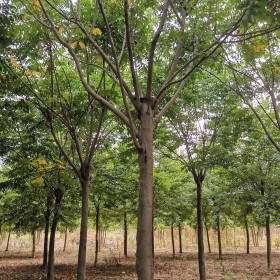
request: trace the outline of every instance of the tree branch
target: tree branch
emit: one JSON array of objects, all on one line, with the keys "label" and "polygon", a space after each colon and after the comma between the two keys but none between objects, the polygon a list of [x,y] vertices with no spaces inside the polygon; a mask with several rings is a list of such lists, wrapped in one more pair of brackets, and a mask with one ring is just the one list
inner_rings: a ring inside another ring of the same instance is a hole
[{"label": "tree branch", "polygon": [[157,42],[159,38],[163,28],[165,21],[167,17],[168,8],[170,3],[170,0],[166,0],[164,5],[163,14],[162,14],[159,26],[151,42],[150,50],[149,54],[148,63],[147,85],[146,97],[147,99],[151,99],[152,95],[152,89],[153,71],[154,55]]}]

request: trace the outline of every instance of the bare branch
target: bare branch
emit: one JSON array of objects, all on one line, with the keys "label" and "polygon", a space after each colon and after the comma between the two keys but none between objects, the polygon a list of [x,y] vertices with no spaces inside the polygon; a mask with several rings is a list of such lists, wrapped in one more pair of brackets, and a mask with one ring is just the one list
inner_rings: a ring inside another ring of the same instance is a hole
[{"label": "bare branch", "polygon": [[[105,22],[106,28],[108,33],[109,41],[110,42],[116,66],[117,76],[120,83],[121,92],[122,94],[123,100],[128,118],[129,122],[130,133],[135,146],[138,150],[141,149],[141,148],[137,140],[136,132],[135,127],[128,104],[126,98],[126,94],[120,69],[118,59],[115,48],[112,35],[111,34],[111,30],[105,13],[102,4],[100,0],[97,0],[104,20]],[[134,99],[131,99],[132,103],[134,103]],[[136,107],[136,109],[140,109],[138,108]]]},{"label": "bare branch", "polygon": [[135,64],[133,56],[132,46],[131,39],[131,29],[129,19],[129,9],[128,0],[125,0],[124,3],[124,9],[126,28],[126,34],[127,46],[129,58],[130,66],[132,77],[135,92],[135,96],[137,100],[138,106],[140,106],[140,96],[141,96],[139,83],[137,74],[135,68]]},{"label": "bare branch", "polygon": [[153,70],[154,56],[156,45],[162,31],[165,21],[167,17],[168,8],[170,3],[170,0],[166,0],[164,5],[163,14],[162,14],[159,26],[151,42],[150,50],[149,54],[148,63],[147,85],[147,89],[146,96],[147,99],[151,99],[152,95],[152,88]]},{"label": "bare branch", "polygon": [[172,97],[166,104],[162,109],[156,116],[154,122],[155,120],[155,124],[157,124],[159,123],[161,119],[167,111],[174,103],[184,88],[186,83],[187,83],[187,79],[184,79],[181,83],[176,92]]},{"label": "bare branch", "polygon": [[[179,39],[174,57],[172,63],[172,64],[167,77],[165,81],[163,86],[164,86],[169,82],[171,78],[174,74],[176,70],[181,54],[184,42],[184,36],[179,36]],[[181,20],[180,18],[181,26],[181,35],[185,34],[184,33],[184,29],[185,25],[186,12],[184,8],[183,10],[183,15]],[[157,95],[156,100],[154,107],[155,113],[156,111],[158,106],[162,100],[164,96],[164,92],[161,92],[163,93]]]},{"label": "bare branch", "polygon": [[204,69],[206,71],[212,75],[216,78],[223,84],[230,89],[240,97],[243,101],[251,110],[257,118],[261,125],[265,133],[275,148],[280,152],[280,147],[273,138],[269,132],[264,122],[258,113],[252,105],[251,103],[246,100],[242,93],[238,92],[240,91],[232,87],[227,84],[218,77],[212,73]]},{"label": "bare branch", "polygon": [[95,136],[91,144],[91,146],[89,150],[89,153],[87,153],[85,160],[88,164],[90,163],[94,154],[96,150],[97,145],[100,135],[101,127],[102,129],[103,120],[105,113],[105,109],[106,108],[102,107],[102,111],[99,118],[99,123],[97,131],[95,134]]},{"label": "bare branch", "polygon": [[53,136],[54,140],[56,143],[60,151],[64,157],[65,159],[72,168],[79,178],[80,178],[80,172],[76,165],[73,162],[69,157],[62,146],[59,140],[58,139],[53,127],[52,122],[53,121],[49,120],[50,129]]}]

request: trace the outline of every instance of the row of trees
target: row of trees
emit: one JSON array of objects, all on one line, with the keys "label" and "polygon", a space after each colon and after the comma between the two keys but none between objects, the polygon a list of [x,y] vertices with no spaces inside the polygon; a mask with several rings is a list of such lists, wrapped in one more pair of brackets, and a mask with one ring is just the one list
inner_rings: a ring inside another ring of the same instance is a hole
[{"label": "row of trees", "polygon": [[[200,279],[206,279],[204,258],[202,185],[207,177],[207,173],[219,166],[228,167],[233,165],[231,158],[235,152],[242,153],[247,148],[246,141],[253,138],[254,133],[262,135],[250,117],[247,108],[256,116],[272,144],[279,152],[278,139],[279,121],[277,93],[279,82],[279,11],[277,1],[223,1],[219,3],[208,1],[138,1],[134,3],[126,0],[122,3],[111,1],[80,1],[68,3],[36,0],[32,2],[22,1],[1,4],[3,37],[4,54],[1,58],[1,83],[3,87],[1,128],[3,132],[1,149],[12,174],[18,165],[29,167],[19,174],[9,175],[15,186],[27,185],[21,181],[34,177],[30,185],[41,184],[55,197],[50,243],[48,279],[53,279],[53,256],[54,240],[61,202],[64,196],[76,200],[81,195],[81,220],[77,280],[85,279],[86,250],[90,185],[92,180],[96,180],[96,185],[92,182],[96,214],[102,200],[97,191],[112,182],[116,192],[123,196],[126,191],[115,185],[127,185],[125,171],[134,174],[133,148],[137,151],[140,177],[138,203],[136,268],[138,279],[153,280],[153,205],[156,201],[153,172],[158,164],[153,151],[156,143],[156,154],[162,154],[181,163],[183,170],[189,170],[195,183],[197,195],[197,224]],[[99,155],[109,161],[110,150],[122,148],[120,155],[119,172],[112,177],[97,167]],[[266,177],[258,182],[262,196],[266,196]],[[122,205],[132,205],[130,190]],[[266,228],[269,233],[270,215],[266,215]],[[80,190],[72,181],[76,178],[80,182]],[[127,143],[130,136],[134,148]],[[262,207],[270,209],[268,201]],[[11,181],[5,181],[4,185],[11,186]],[[250,155],[256,159],[255,150]],[[123,124],[128,128],[128,136]],[[249,125],[253,131],[246,130]]]}]

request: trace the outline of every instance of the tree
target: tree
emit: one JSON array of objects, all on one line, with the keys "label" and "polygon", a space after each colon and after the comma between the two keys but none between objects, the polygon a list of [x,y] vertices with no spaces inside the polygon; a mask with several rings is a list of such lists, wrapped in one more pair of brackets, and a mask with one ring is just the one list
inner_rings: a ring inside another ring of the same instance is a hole
[{"label": "tree", "polygon": [[[243,1],[212,4],[208,2],[190,2],[183,4],[169,0],[157,2],[144,0],[130,4],[130,0],[125,0],[123,6],[111,1],[104,3],[99,0],[94,3],[89,2],[61,3],[38,0],[32,3],[21,1],[27,12],[49,32],[49,39],[53,40],[55,46],[61,45],[62,53],[68,52],[75,66],[81,82],[91,99],[95,99],[112,112],[128,127],[130,134],[139,156],[140,178],[140,186],[137,235],[137,259],[136,263],[138,279],[153,280],[152,241],[153,183],[153,137],[154,129],[166,112],[179,96],[187,83],[187,79],[195,69],[216,52],[224,42],[234,34],[241,21],[247,21],[252,11],[252,5],[240,7]],[[86,225],[87,219],[83,218],[82,222],[81,241],[78,270],[78,280],[85,279],[85,263]],[[85,218],[87,205],[86,201],[88,181],[88,162],[81,162],[80,170],[71,165],[77,173],[84,191],[83,202],[83,212]],[[93,76],[100,77],[102,73],[107,77],[107,81],[118,88],[113,96],[100,91],[93,84]],[[122,105],[115,100],[123,100]],[[89,68],[96,65],[95,71]],[[238,13],[231,13],[237,9]]]}]

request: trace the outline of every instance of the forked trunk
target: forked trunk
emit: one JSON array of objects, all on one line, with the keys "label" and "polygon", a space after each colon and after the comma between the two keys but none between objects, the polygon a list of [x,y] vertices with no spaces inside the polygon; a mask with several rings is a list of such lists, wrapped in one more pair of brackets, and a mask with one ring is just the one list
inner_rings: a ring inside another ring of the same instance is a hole
[{"label": "forked trunk", "polygon": [[100,210],[99,203],[96,207],[96,227],[95,244],[95,254],[94,267],[96,267],[98,260],[99,243],[99,212]]},{"label": "forked trunk", "polygon": [[127,220],[126,213],[124,213],[124,256],[126,257],[128,256],[127,251],[128,246],[127,245],[128,237],[128,233]]},{"label": "forked trunk", "polygon": [[138,158],[139,158],[140,178],[139,203],[138,208],[137,240],[136,263],[136,268],[138,280],[153,280],[153,202],[153,130],[154,126],[153,121],[153,115],[150,103],[143,99],[140,115],[141,127],[139,132],[139,136],[141,143],[143,149],[139,151]]},{"label": "forked trunk", "polygon": [[88,206],[89,186],[89,170],[81,172],[83,175],[81,180],[82,194],[82,211],[81,218],[80,235],[80,239],[78,257],[78,259],[77,280],[85,280],[86,272],[86,254],[87,238],[88,216]]},{"label": "forked trunk", "polygon": [[59,209],[63,195],[63,193],[59,190],[57,190],[55,203],[54,210],[53,219],[51,228],[50,239],[49,248],[48,265],[47,280],[54,280],[54,257],[55,241],[55,237],[57,226],[59,219]]},{"label": "forked trunk", "polygon": [[197,227],[198,247],[198,258],[199,268],[200,280],[206,280],[206,272],[205,265],[204,250],[203,231],[203,224],[202,205],[202,182],[198,181],[196,182],[197,186]]},{"label": "forked trunk", "polygon": [[246,215],[245,218],[245,222],[246,238],[246,253],[249,254],[250,254],[250,237],[248,223]]}]

